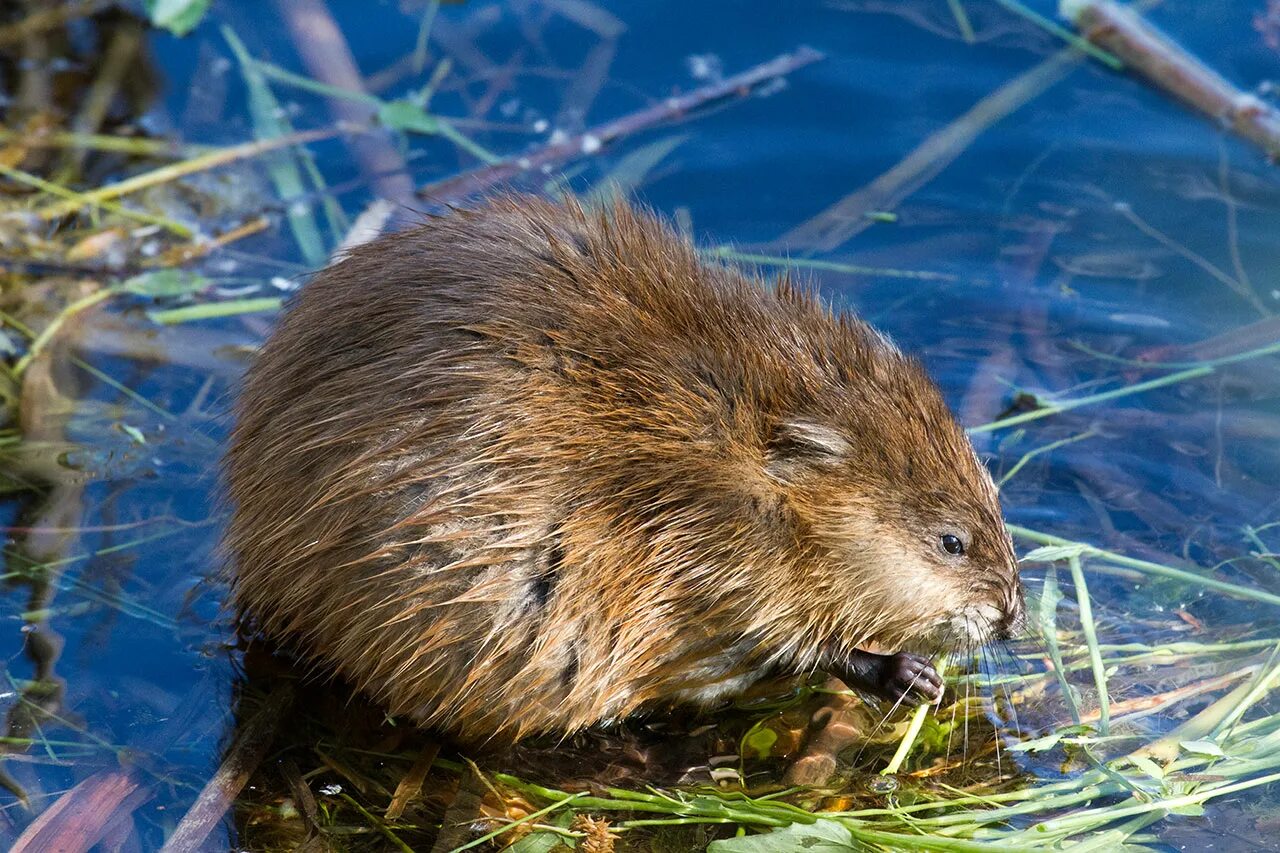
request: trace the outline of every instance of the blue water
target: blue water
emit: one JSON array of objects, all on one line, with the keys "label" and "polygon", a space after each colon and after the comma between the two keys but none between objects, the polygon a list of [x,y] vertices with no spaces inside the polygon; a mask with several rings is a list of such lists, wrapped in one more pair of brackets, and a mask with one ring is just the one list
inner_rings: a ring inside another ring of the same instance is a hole
[{"label": "blue water", "polygon": [[[1007,409],[1016,390],[1076,397],[1153,377],[1096,355],[1134,358],[1155,347],[1192,344],[1261,321],[1280,309],[1280,179],[1258,150],[1133,78],[1086,61],[1021,108],[983,128],[945,167],[851,239],[829,248],[785,241],[782,236],[890,169],[922,141],[1061,47],[1056,39],[992,2],[965,0],[978,41],[966,44],[943,0],[880,3],[618,2],[599,5],[623,24],[604,83],[584,114],[563,108],[583,61],[607,39],[565,17],[578,3],[443,4],[424,73],[399,79],[379,95],[398,98],[421,86],[441,57],[454,52],[455,68],[431,106],[442,116],[469,117],[498,67],[520,68],[482,117],[503,126],[465,131],[500,156],[533,149],[557,131],[572,133],[634,110],[807,44],[827,55],[763,95],[731,100],[684,120],[639,132],[595,156],[561,164],[559,175],[580,192],[598,186],[629,156],[677,135],[680,142],[637,182],[636,197],[683,222],[706,244],[926,275],[852,274],[805,267],[799,271],[834,299],[863,312],[926,363],[968,425],[990,422]],[[219,578],[217,463],[244,351],[271,327],[271,314],[179,325],[169,342],[188,334],[190,353],[148,360],[112,353],[110,327],[57,354],[80,404],[62,436],[78,446],[60,458],[65,482],[48,500],[19,491],[0,504],[0,521],[12,527],[7,544],[3,697],[12,735],[37,739],[0,764],[30,805],[0,790],[0,836],[14,838],[71,786],[126,769],[148,795],[114,830],[128,849],[157,849],[217,766],[233,728],[240,654]],[[999,475],[1036,447],[1093,431],[1087,438],[1037,456],[1003,490],[1011,522],[1158,561],[1211,566],[1260,550],[1240,530],[1280,521],[1276,356],[1271,355],[1198,379],[975,437]],[[154,99],[130,121],[157,135],[189,143],[229,145],[253,138],[244,84],[218,26],[234,28],[253,56],[305,74],[271,3],[224,2],[186,39],[148,31],[144,61],[155,81]],[[236,295],[278,295],[307,271],[263,170],[244,166],[191,181],[216,201],[203,220],[170,196],[151,199],[170,214],[212,230],[267,208],[272,227],[195,267]],[[1173,636],[1198,624],[1194,637],[1277,636],[1275,609],[1186,588],[1098,576],[1091,583],[1106,642]],[[1250,24],[1262,0],[1168,1],[1150,15],[1232,81],[1250,89],[1280,74],[1280,56]],[[421,4],[331,0],[330,9],[367,76],[412,54]],[[33,631],[62,649],[44,683],[65,683],[65,696],[34,728],[21,726]],[[320,171],[350,217],[373,198],[341,140],[313,144]],[[402,143],[416,185],[439,180],[477,163],[437,140],[412,137]],[[277,84],[273,88],[296,129],[327,125],[324,98]],[[1256,790],[1249,801],[1210,815],[1232,827],[1226,845],[1263,843],[1245,813],[1270,801]],[[1218,576],[1259,589],[1280,590],[1272,563],[1244,559]],[[1168,828],[1170,842],[1200,847],[1217,834],[1213,820]],[[84,40],[114,25],[80,21],[69,28],[72,66],[92,55]],[[118,179],[156,164],[103,156],[93,180]],[[68,361],[74,354],[170,414],[158,414]],[[143,300],[121,297],[101,313],[147,328]],[[66,562],[44,575],[56,588],[36,598],[21,569],[32,562]],[[212,835],[212,849],[235,845],[239,830],[229,820]],[[1144,722],[1149,734],[1175,725],[1185,708]],[[1206,265],[1252,289],[1254,301],[1235,295]],[[0,82],[12,94],[20,71],[9,66]],[[1238,350],[1274,343],[1275,327]],[[1260,534],[1280,552],[1280,530]],[[1129,683],[1127,699],[1155,688]],[[1044,571],[1027,571],[1033,594]],[[1178,349],[1172,360],[1208,358]],[[542,191],[548,175],[522,182]]]}]

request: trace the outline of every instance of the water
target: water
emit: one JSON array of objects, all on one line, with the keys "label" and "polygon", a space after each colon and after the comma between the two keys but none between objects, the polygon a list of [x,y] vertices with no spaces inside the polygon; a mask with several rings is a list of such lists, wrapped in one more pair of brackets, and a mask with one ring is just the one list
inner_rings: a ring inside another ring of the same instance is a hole
[{"label": "water", "polygon": [[[848,241],[780,240],[825,209],[876,178],[979,101],[1059,49],[1056,39],[991,2],[966,1],[977,43],[964,43],[943,0],[894,3],[647,2],[588,5],[572,2],[443,4],[422,74],[388,75],[413,52],[422,5],[332,1],[329,7],[364,73],[391,83],[378,94],[399,98],[420,87],[443,56],[454,62],[431,106],[441,115],[485,119],[462,130],[500,156],[536,148],[558,131],[570,134],[807,44],[828,55],[757,97],[728,100],[687,120],[647,129],[523,186],[587,191],[613,176],[710,245],[911,273],[859,275],[804,267],[828,296],[863,312],[926,362],[967,425],[986,424],[1008,411],[1016,391],[1077,397],[1166,374],[1116,362],[1156,353],[1186,363],[1273,344],[1277,326],[1252,326],[1279,310],[1280,184],[1259,151],[1137,81],[1088,62],[955,149],[955,158],[902,199],[882,198]],[[7,532],[3,703],[10,737],[0,800],[0,834],[15,839],[75,785],[97,797],[84,810],[109,849],[158,849],[217,768],[236,729],[286,677],[254,652],[247,662],[222,599],[217,468],[236,380],[272,313],[186,323],[158,332],[143,314],[156,304],[122,295],[80,316],[27,370],[22,445],[5,444],[10,490],[0,509]],[[1278,594],[1280,519],[1276,358],[1269,355],[1194,379],[974,437],[998,477],[1050,442],[1074,440],[1030,457],[1002,491],[1012,523],[1167,565],[1215,567],[1218,579]],[[303,774],[325,809],[342,812],[347,834],[330,838],[366,850],[390,843],[341,798],[347,793],[380,810],[423,741],[328,691],[312,689],[291,715],[232,816],[214,828],[210,848],[288,846],[300,802],[287,780]],[[305,74],[274,5],[227,1],[185,40],[147,29],[103,129],[225,146],[254,138],[245,85],[219,26],[238,32],[251,55]],[[217,233],[266,211],[269,227],[195,264],[224,297],[275,296],[302,281],[308,266],[260,160],[149,191],[141,207]],[[1090,572],[1089,586],[1101,642],[1234,641],[1277,637],[1277,609],[1170,580]],[[1249,88],[1277,74],[1280,56],[1267,42],[1261,0],[1168,1],[1151,16],[1234,82]],[[50,122],[77,109],[102,69],[100,45],[137,24],[113,11],[51,30],[49,57],[16,63],[17,43],[0,44],[0,74],[14,127],[33,68],[58,71]],[[1174,817],[1148,828],[1155,844],[1220,849],[1267,847],[1272,794],[1262,785],[1194,817]],[[1266,648],[1116,672],[1110,690],[1121,715],[1145,710],[1140,701],[1266,662]],[[41,327],[50,308],[89,292],[85,280],[39,268],[4,293],[5,310]],[[76,170],[58,157],[10,161],[85,189],[158,165],[158,161],[91,153]],[[318,168],[348,217],[358,215],[373,196],[342,142],[314,143]],[[998,772],[988,757],[995,738],[974,726],[967,775],[1054,779],[1063,756],[1002,753]],[[476,162],[438,140],[414,136],[403,149],[416,185],[439,181]],[[1051,681],[1045,697],[1026,696],[1016,730],[1006,708],[994,711],[1006,745],[1069,719]],[[1226,690],[1223,685],[1124,724],[1141,742],[1169,730]],[[645,757],[655,765],[694,766],[737,741],[681,738],[666,751],[646,740]],[[323,97],[273,83],[287,119],[299,130],[331,123]],[[575,775],[547,748],[494,762],[557,786]],[[597,740],[604,777],[644,785],[624,738]],[[57,252],[7,237],[9,257],[58,259]],[[1059,622],[1080,643],[1069,576],[1059,570],[1067,595]],[[1087,669],[1072,676],[1085,710],[1098,706]],[[421,812],[444,809],[453,789],[436,782]],[[722,730],[742,734],[757,716],[729,717]],[[1038,564],[1025,573],[1034,600],[1046,571]],[[691,830],[677,839],[688,850],[710,838]],[[1191,346],[1227,334],[1225,351]],[[776,779],[778,759],[748,781]],[[1249,719],[1278,711],[1264,699]],[[422,845],[431,831],[403,834]]]}]

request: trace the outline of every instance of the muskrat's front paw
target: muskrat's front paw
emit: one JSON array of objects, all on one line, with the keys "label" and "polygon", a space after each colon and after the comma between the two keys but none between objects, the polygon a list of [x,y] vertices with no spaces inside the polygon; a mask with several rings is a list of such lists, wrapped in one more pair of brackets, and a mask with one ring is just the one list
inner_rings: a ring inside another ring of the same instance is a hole
[{"label": "muskrat's front paw", "polygon": [[884,661],[880,686],[881,695],[893,702],[908,701],[934,703],[941,698],[943,690],[943,682],[941,677],[928,659],[908,653],[898,653],[890,656]]},{"label": "muskrat's front paw", "polygon": [[861,690],[895,703],[906,702],[912,704],[937,702],[942,697],[943,685],[941,677],[927,658],[904,652],[884,655],[855,648],[840,664],[833,666],[830,671],[852,689]]}]

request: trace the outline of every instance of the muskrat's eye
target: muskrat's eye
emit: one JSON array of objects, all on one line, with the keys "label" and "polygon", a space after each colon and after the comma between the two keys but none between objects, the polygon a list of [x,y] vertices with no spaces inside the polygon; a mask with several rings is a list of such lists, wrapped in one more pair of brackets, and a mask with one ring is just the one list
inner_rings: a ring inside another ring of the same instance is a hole
[{"label": "muskrat's eye", "polygon": [[963,543],[960,538],[952,534],[944,534],[941,538],[942,547],[950,554],[955,555],[963,555],[965,550]]}]

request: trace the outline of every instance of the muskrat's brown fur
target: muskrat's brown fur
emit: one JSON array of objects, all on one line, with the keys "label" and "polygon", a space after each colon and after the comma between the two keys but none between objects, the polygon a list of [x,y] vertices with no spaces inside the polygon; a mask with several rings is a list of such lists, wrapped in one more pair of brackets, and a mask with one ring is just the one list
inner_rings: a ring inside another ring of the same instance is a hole
[{"label": "muskrat's brown fur", "polygon": [[[979,642],[1008,630],[1022,609],[1014,557],[990,477],[923,369],[872,328],[782,280],[772,285],[710,262],[652,217],[620,205],[606,214],[524,197],[505,197],[374,241],[323,271],[304,288],[246,377],[228,467],[234,511],[227,540],[236,569],[235,599],[263,631],[348,678],[395,713],[472,740],[572,730],[663,702],[717,703],[769,672],[824,669],[873,687],[893,678],[865,649],[929,651]],[[933,671],[912,665],[889,695],[911,692],[908,684]],[[950,555],[938,542],[947,533],[961,538],[965,554]]]}]

